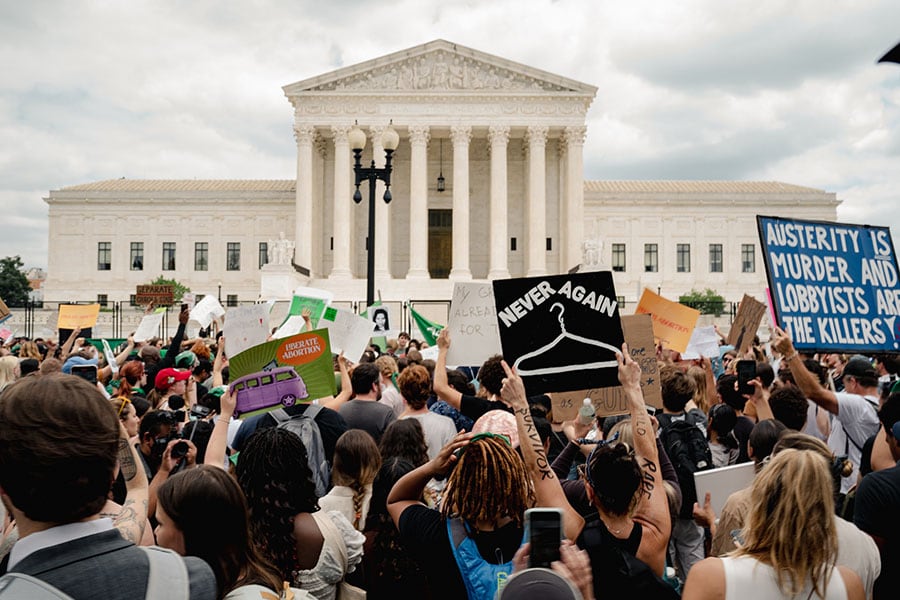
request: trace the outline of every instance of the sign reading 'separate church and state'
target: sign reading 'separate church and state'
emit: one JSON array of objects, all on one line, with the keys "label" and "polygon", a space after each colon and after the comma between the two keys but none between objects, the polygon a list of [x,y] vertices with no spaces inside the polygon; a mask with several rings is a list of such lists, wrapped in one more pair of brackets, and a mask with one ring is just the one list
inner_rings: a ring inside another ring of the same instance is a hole
[{"label": "sign reading 'separate church and state'", "polygon": [[758,215],[757,219],[776,320],[790,335],[798,351],[900,352],[897,317],[900,313],[900,291],[897,261],[889,229],[885,227],[785,219]]},{"label": "sign reading 'separate church and state'", "polygon": [[504,356],[508,363],[516,368],[530,394],[608,387],[618,385],[616,352],[620,352],[624,339],[611,272],[588,272],[573,274],[516,279],[494,280],[493,287],[500,338]]}]

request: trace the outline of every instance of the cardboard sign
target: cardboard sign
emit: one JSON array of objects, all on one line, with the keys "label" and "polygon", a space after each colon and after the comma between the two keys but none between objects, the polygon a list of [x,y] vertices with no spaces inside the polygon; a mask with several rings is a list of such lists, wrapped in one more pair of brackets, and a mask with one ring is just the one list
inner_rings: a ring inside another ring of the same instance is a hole
[{"label": "cardboard sign", "polygon": [[795,220],[757,216],[759,233],[777,321],[790,335],[798,352],[834,352],[861,353],[900,352],[900,273],[889,228],[885,227]]},{"label": "cardboard sign", "polygon": [[635,314],[651,314],[653,321],[653,329],[656,339],[666,348],[679,352],[684,352],[690,340],[691,334],[700,314],[699,311],[662,297],[645,288],[636,309]]},{"label": "cardboard sign", "polygon": [[10,317],[11,313],[8,307],[2,299],[0,299],[0,323],[6,317]]},{"label": "cardboard sign", "polygon": [[[293,291],[293,297],[288,312],[288,318],[302,315],[303,309],[305,308],[310,310],[310,318],[313,329],[318,327],[319,320],[327,307],[333,299],[334,294],[328,291],[315,288],[305,287],[300,286]],[[286,318],[282,325],[288,320]]]},{"label": "cardboard sign", "polygon": [[754,337],[767,310],[766,305],[751,296],[745,294],[742,299],[727,339],[727,344],[732,345],[741,354],[746,353],[752,345]]},{"label": "cardboard sign", "polygon": [[171,306],[174,302],[174,285],[139,285],[136,287],[135,304],[142,306],[150,304],[157,306]]},{"label": "cardboard sign", "polygon": [[[645,403],[658,408],[662,408],[662,399],[652,322],[650,315],[629,315],[621,317],[622,329],[632,357],[642,368],[641,387]],[[571,392],[551,394],[554,420],[561,421],[574,419],[582,405],[584,398],[592,398],[597,416],[606,416],[630,413],[630,409],[622,387],[613,387],[588,389]]]},{"label": "cardboard sign", "polygon": [[368,347],[373,328],[373,323],[364,317],[357,315],[351,311],[329,306],[325,311],[320,322],[328,330],[333,354],[343,352],[345,357],[356,363]]},{"label": "cardboard sign", "polygon": [[396,335],[392,326],[394,322],[391,312],[390,307],[379,303],[367,308],[366,314],[371,321],[373,326],[373,332],[374,336],[392,337]]},{"label": "cardboard sign", "polygon": [[308,394],[304,401],[309,402],[315,399],[333,396],[336,392],[336,387],[328,331],[324,328],[282,339],[269,341],[250,348],[229,358],[230,379],[233,382],[243,376],[262,371],[268,371],[283,366],[291,366],[302,378]]},{"label": "cardboard sign", "polygon": [[572,274],[493,281],[493,286],[500,338],[504,356],[518,371],[530,395],[553,391],[557,392],[613,386],[617,384],[617,365],[615,353],[620,351],[623,337],[611,272],[589,272]]},{"label": "cardboard sign", "polygon": [[493,289],[490,283],[455,282],[450,309],[448,326],[451,336],[451,343],[447,356],[447,364],[479,365],[492,356],[501,353],[501,348]]},{"label": "cardboard sign", "polygon": [[228,309],[225,316],[224,333],[227,344],[227,352],[231,355],[235,355],[249,348],[263,343],[268,339],[269,327],[269,313],[268,308],[264,303],[245,306]]},{"label": "cardboard sign", "polygon": [[704,327],[695,327],[692,333],[690,341],[686,350],[681,355],[682,360],[694,360],[702,357],[715,358],[719,358],[719,338],[714,326],[706,326]]},{"label": "cardboard sign", "polygon": [[71,304],[60,304],[58,321],[57,325],[60,330],[66,329],[70,330],[91,328],[96,324],[99,314],[100,308],[100,304],[77,305]]},{"label": "cardboard sign", "polygon": [[190,310],[189,317],[189,321],[194,323],[196,327],[203,329],[209,327],[213,320],[224,315],[225,310],[214,295],[209,294],[205,296]]},{"label": "cardboard sign", "polygon": [[133,336],[135,342],[144,342],[154,337],[158,336],[163,317],[164,312],[155,312],[147,315],[144,315]]}]

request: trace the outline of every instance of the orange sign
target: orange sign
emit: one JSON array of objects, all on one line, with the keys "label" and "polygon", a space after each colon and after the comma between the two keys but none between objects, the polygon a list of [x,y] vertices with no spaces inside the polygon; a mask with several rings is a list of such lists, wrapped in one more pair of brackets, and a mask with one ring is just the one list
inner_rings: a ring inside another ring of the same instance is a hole
[{"label": "orange sign", "polygon": [[96,324],[100,309],[100,304],[79,305],[65,304],[61,304],[59,307],[58,329],[84,329],[92,327]]},{"label": "orange sign", "polygon": [[636,309],[635,314],[651,314],[653,321],[653,332],[656,339],[666,348],[679,352],[684,352],[688,346],[693,330],[700,315],[699,311],[662,297],[645,288]]},{"label": "orange sign", "polygon": [[296,366],[308,363],[319,357],[327,350],[330,352],[328,342],[321,336],[313,332],[296,335],[286,339],[276,350],[276,360],[281,364]]}]

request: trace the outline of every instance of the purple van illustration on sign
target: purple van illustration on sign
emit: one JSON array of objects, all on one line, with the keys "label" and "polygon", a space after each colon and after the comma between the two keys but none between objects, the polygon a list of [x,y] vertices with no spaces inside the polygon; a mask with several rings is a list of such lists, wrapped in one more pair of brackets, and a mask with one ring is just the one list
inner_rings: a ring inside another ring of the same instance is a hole
[{"label": "purple van illustration on sign", "polygon": [[249,374],[234,381],[231,385],[231,389],[236,395],[236,406],[233,417],[267,408],[274,408],[280,406],[289,407],[309,396],[305,383],[293,367],[285,366]]}]

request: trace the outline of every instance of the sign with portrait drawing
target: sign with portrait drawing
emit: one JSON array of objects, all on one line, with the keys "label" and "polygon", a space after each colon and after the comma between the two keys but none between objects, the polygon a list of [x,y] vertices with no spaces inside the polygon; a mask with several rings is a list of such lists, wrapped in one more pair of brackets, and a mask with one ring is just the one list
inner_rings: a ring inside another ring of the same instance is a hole
[{"label": "sign with portrait drawing", "polygon": [[530,395],[543,393],[606,387],[618,385],[616,353],[622,349],[623,337],[613,280],[611,272],[587,272],[582,273],[501,280],[494,280],[493,285],[500,339],[505,360],[517,369]]}]

